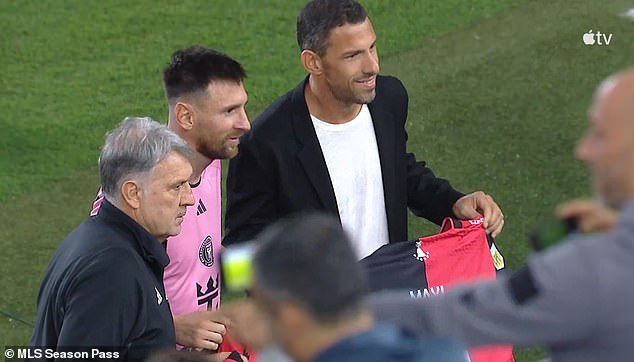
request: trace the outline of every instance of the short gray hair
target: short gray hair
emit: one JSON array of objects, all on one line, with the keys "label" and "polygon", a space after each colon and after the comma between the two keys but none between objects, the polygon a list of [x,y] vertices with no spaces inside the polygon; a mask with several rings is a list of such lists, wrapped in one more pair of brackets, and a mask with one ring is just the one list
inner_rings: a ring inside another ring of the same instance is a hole
[{"label": "short gray hair", "polygon": [[118,200],[118,191],[125,180],[131,177],[143,177],[152,171],[154,167],[171,153],[176,152],[191,161],[193,157],[193,153],[184,140],[164,125],[159,123],[148,117],[126,117],[117,127],[106,134],[104,143],[99,158],[100,179],[104,196],[111,201]]}]

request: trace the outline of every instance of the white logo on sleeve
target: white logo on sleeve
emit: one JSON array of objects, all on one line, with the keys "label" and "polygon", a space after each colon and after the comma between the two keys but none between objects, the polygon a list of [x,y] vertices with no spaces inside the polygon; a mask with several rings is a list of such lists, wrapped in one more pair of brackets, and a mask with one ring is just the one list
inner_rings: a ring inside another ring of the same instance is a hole
[{"label": "white logo on sleeve", "polygon": [[158,289],[155,287],[156,294],[157,300],[157,304],[160,305],[162,303],[163,299],[163,298]]}]

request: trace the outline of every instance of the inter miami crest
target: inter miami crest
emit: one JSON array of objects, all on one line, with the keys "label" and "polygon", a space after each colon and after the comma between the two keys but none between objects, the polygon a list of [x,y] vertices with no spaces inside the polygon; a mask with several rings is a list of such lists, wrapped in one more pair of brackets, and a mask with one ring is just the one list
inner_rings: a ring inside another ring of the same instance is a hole
[{"label": "inter miami crest", "polygon": [[208,267],[212,267],[214,263],[214,252],[213,248],[212,237],[208,235],[203,241],[200,247],[199,252],[199,259],[202,264]]}]

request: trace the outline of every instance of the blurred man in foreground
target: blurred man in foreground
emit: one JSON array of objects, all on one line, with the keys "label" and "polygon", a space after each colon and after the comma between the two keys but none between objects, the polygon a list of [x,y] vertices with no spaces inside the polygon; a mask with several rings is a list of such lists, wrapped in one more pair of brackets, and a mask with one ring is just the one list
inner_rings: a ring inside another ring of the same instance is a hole
[{"label": "blurred man in foreground", "polygon": [[364,273],[357,261],[351,243],[335,217],[320,215],[309,215],[279,222],[266,229],[257,239],[257,250],[253,259],[254,285],[251,290],[252,300],[243,301],[229,309],[233,324],[232,334],[248,345],[263,347],[272,342],[277,342],[292,359],[299,362],[356,361],[370,362],[375,361],[468,361],[467,352],[451,342],[434,338],[421,340],[406,330],[386,324],[375,323],[371,314],[362,304],[367,287]]},{"label": "blurred man in foreground", "polygon": [[[516,345],[540,345],[549,347],[553,361],[630,361],[632,357],[632,343],[634,339],[634,314],[630,311],[634,303],[634,290],[629,287],[634,276],[634,68],[607,78],[599,87],[589,113],[590,125],[586,134],[580,141],[576,150],[577,157],[589,166],[596,199],[609,208],[621,211],[615,226],[602,228],[610,230],[600,234],[578,236],[549,250],[531,257],[527,266],[507,278],[456,289],[442,296],[424,300],[412,300],[394,295],[378,295],[369,302],[379,319],[392,321],[428,333],[456,338],[470,345],[482,345],[498,343],[512,343]],[[588,209],[592,216],[599,209],[591,205]],[[572,209],[583,210],[583,207],[572,205]],[[607,212],[599,210],[601,220]]]}]

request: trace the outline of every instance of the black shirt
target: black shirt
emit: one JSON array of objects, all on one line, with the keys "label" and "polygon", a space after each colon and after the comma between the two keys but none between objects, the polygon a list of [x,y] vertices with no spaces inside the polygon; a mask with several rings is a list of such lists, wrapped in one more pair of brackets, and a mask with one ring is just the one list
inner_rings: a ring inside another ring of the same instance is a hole
[{"label": "black shirt", "polygon": [[38,296],[36,323],[30,346],[46,347],[71,350],[81,347],[113,347],[120,350],[120,360],[141,360],[154,350],[164,348],[174,348],[176,342],[172,317],[163,284],[163,269],[170,262],[163,245],[136,222],[105,199],[98,215],[87,219],[64,239],[52,259],[45,274]]}]

